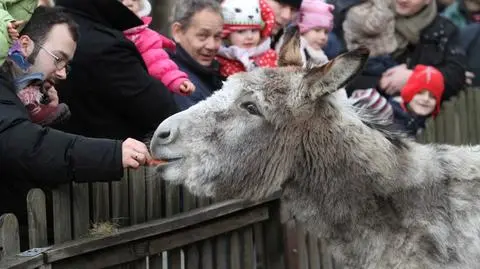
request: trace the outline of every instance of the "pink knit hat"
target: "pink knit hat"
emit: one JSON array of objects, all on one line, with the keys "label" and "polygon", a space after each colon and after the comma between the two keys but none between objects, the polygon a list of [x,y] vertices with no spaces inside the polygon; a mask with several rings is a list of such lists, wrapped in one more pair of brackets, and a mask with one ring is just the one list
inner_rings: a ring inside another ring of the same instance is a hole
[{"label": "pink knit hat", "polygon": [[334,10],[334,6],[326,3],[322,0],[303,0],[300,8],[297,20],[297,24],[299,27],[301,35],[302,34],[314,28],[318,27],[325,28],[331,31],[333,27],[333,16],[332,11]]}]

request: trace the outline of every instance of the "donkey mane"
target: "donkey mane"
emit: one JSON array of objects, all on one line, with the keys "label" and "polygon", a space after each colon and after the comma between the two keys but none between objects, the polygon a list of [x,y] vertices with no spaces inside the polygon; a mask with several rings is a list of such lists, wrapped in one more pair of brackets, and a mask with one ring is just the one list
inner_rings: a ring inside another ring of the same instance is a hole
[{"label": "donkey mane", "polygon": [[358,73],[368,57],[366,51],[356,50],[338,57],[325,65],[303,70],[296,68],[260,69],[232,76],[223,87],[209,98],[188,109],[166,119],[156,130],[150,146],[153,157],[169,161],[157,168],[161,177],[167,181],[184,184],[194,194],[225,198],[262,199],[281,190],[281,199],[285,209],[297,220],[303,222],[308,230],[324,238],[329,245],[335,258],[348,269],[438,269],[478,269],[480,262],[480,146],[423,145],[393,130],[391,126],[350,105],[346,99],[335,93]]}]

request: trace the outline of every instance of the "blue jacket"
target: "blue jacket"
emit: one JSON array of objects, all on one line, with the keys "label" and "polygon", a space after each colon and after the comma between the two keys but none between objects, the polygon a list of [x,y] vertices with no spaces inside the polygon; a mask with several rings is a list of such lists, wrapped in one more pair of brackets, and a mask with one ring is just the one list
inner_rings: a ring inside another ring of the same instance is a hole
[{"label": "blue jacket", "polygon": [[185,51],[181,45],[177,43],[175,52],[168,52],[171,58],[179,67],[179,69],[186,73],[191,81],[196,87],[195,91],[189,96],[184,96],[176,94],[174,96],[175,102],[180,110],[184,110],[204,99],[208,98],[213,92],[221,88],[222,82],[218,68],[218,64],[215,60],[212,64],[211,69],[201,65],[196,61]]}]

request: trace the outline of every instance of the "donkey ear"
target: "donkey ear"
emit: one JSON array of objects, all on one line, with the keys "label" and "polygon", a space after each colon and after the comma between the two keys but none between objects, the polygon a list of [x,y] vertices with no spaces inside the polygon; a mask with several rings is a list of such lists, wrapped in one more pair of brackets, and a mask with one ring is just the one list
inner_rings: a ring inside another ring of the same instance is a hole
[{"label": "donkey ear", "polygon": [[326,64],[318,67],[311,68],[304,76],[302,82],[304,89],[308,91],[308,95],[314,100],[324,95],[332,93],[348,84],[362,69],[369,56],[369,50],[363,47],[343,54],[335,58]]}]

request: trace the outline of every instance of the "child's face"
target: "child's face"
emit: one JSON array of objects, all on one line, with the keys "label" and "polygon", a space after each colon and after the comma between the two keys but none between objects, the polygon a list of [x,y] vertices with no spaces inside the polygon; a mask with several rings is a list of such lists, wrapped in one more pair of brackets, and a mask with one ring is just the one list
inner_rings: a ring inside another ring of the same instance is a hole
[{"label": "child's face", "polygon": [[124,6],[125,5],[128,8],[133,12],[136,14],[142,9],[141,2],[141,0],[120,0]]},{"label": "child's face", "polygon": [[321,49],[327,44],[328,40],[328,30],[324,28],[314,28],[304,33],[303,36],[306,40],[308,42],[309,46],[316,50],[320,50]]},{"label": "child's face", "polygon": [[250,29],[248,30],[241,30],[230,33],[229,38],[230,43],[241,48],[250,48],[258,46],[261,38],[260,30],[254,29]]},{"label": "child's face", "polygon": [[429,91],[425,89],[415,95],[409,104],[408,104],[410,109],[416,114],[422,116],[427,116],[431,114],[434,110],[436,107],[436,100],[433,94]]}]

